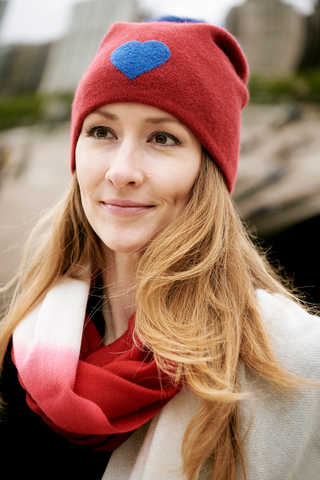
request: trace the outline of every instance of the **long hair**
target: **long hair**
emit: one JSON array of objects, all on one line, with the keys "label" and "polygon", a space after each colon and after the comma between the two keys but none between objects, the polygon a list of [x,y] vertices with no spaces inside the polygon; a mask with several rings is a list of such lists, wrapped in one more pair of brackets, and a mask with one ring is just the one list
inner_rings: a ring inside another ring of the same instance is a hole
[{"label": "long hair", "polygon": [[[183,472],[188,480],[195,480],[206,458],[214,458],[212,476],[213,480],[236,480],[236,458],[240,457],[245,476],[244,454],[240,437],[238,404],[241,397],[237,382],[237,366],[240,359],[255,373],[284,391],[298,386],[298,381],[277,363],[270,336],[259,311],[255,290],[259,288],[292,297],[263,256],[255,248],[238,217],[221,173],[208,154],[204,151],[200,172],[182,214],[162,231],[147,247],[138,266],[136,278],[136,302],[137,306],[135,334],[152,351],[159,366],[170,374],[175,382],[182,382],[202,400],[202,406],[187,428],[182,446]],[[76,174],[74,174],[69,190],[63,199],[35,230],[33,237],[49,222],[51,226],[27,265],[30,255],[30,246],[28,246],[18,276],[18,282],[11,306],[3,321],[0,336],[0,362],[2,363],[8,343],[16,326],[61,277],[86,278],[105,268],[99,239],[90,226],[83,211]]]}]

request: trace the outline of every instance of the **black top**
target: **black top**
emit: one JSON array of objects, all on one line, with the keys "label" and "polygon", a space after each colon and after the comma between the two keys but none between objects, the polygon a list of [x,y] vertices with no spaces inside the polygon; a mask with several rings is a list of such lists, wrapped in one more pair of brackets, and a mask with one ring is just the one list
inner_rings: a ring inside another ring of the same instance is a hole
[{"label": "black top", "polygon": [[[2,397],[6,405],[1,415],[0,432],[1,480],[52,480],[101,480],[111,454],[107,452],[99,452],[82,445],[75,444],[51,429],[41,418],[29,408],[26,402],[26,393],[19,383],[16,368],[11,359],[11,343],[5,359],[0,386]],[[90,299],[88,303],[88,312],[99,330],[102,332],[104,322],[99,308],[96,303],[94,309]]]}]

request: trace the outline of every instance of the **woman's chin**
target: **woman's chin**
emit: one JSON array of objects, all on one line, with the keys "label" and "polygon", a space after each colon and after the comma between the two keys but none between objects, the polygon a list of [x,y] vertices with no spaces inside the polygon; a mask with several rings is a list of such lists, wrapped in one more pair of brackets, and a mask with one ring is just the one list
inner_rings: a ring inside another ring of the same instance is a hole
[{"label": "woman's chin", "polygon": [[138,253],[142,254],[146,247],[146,245],[142,243],[138,242],[108,242],[108,244],[104,244],[107,251],[108,252],[112,251],[116,253],[123,254],[133,254]]}]

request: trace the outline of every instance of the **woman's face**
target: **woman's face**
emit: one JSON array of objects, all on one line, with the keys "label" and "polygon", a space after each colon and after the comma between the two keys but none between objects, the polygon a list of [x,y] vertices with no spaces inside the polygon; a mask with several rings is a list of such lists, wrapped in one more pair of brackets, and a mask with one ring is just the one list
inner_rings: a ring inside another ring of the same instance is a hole
[{"label": "woman's face", "polygon": [[176,218],[183,209],[199,172],[202,152],[200,143],[187,127],[175,117],[159,109],[147,105],[131,103],[117,103],[104,106],[89,114],[85,119],[76,149],[76,167],[84,211],[93,229],[107,247],[116,252],[128,253],[142,250],[151,239],[155,238],[162,229]]}]

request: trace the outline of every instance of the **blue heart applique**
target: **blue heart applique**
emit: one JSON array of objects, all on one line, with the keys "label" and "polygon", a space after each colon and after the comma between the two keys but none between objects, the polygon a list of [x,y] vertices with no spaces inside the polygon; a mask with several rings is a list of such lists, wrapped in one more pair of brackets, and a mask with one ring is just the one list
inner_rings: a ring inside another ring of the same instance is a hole
[{"label": "blue heart applique", "polygon": [[143,42],[135,41],[126,42],[113,51],[110,58],[113,65],[131,80],[146,72],[164,64],[170,57],[170,50],[168,46],[160,41],[151,40]]}]

